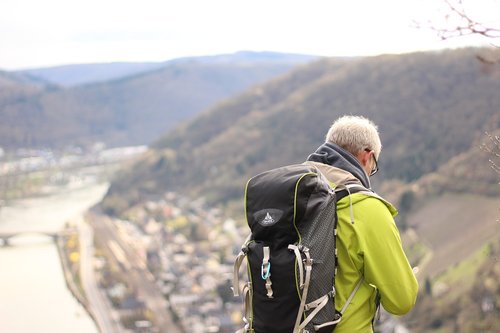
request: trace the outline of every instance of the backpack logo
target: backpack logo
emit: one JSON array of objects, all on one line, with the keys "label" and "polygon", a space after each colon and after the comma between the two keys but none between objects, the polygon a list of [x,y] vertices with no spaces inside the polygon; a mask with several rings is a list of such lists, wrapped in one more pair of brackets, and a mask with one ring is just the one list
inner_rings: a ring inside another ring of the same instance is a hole
[{"label": "backpack logo", "polygon": [[256,220],[260,225],[264,227],[268,227],[273,225],[277,223],[281,218],[283,214],[283,211],[278,209],[264,209],[254,213],[255,222]]},{"label": "backpack logo", "polygon": [[275,220],[273,219],[269,213],[268,211],[266,215],[266,217],[259,223],[262,225],[270,225],[274,224]]}]

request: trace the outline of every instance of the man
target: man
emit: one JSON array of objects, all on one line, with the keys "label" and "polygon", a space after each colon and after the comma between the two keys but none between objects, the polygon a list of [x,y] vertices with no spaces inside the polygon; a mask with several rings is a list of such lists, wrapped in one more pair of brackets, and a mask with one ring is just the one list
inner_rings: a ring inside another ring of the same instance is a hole
[{"label": "man", "polygon": [[338,202],[338,224],[337,228],[338,269],[335,282],[337,311],[341,309],[360,281],[360,286],[345,311],[334,333],[373,333],[373,322],[379,303],[390,313],[401,316],[411,310],[415,303],[418,290],[418,284],[403,250],[398,230],[393,219],[398,212],[392,205],[371,191],[369,177],[374,175],[378,170],[378,160],[382,147],[376,125],[368,119],[358,116],[344,116],[334,122],[328,132],[325,143],[309,156],[307,163],[317,166],[333,185],[349,183],[361,185],[367,189],[343,198]]}]

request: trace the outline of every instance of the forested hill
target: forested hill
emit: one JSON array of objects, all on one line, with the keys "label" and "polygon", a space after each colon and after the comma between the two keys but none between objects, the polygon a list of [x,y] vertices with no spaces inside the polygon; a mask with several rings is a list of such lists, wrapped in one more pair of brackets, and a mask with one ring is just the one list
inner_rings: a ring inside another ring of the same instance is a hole
[{"label": "forested hill", "polygon": [[[309,61],[312,57],[282,54],[254,53],[243,59],[241,53],[221,57],[195,58],[173,61],[158,69],[109,81],[68,88],[46,83],[30,78],[27,74],[34,75],[34,72],[24,73],[0,72],[0,146],[7,148],[30,147],[55,147],[90,144],[101,141],[111,146],[118,146],[134,144],[148,144],[182,121],[186,120],[222,99],[241,92],[251,86],[263,82],[288,71],[296,65]],[[85,73],[77,70],[81,67],[64,68],[71,73],[81,75]]]},{"label": "forested hill", "polygon": [[15,73],[3,71],[0,70],[0,99],[9,98],[9,97],[14,98],[19,97],[17,96],[27,95],[39,92],[52,86],[43,80],[31,77],[27,75],[20,73]]},{"label": "forested hill", "polygon": [[302,67],[275,80],[254,88],[207,111],[194,120],[179,127],[169,133],[155,144],[153,149],[140,161],[114,182],[104,203],[113,212],[149,195],[158,195],[166,191],[180,191],[196,196],[203,196],[213,203],[222,203],[241,198],[245,182],[248,177],[269,168],[302,161],[323,142],[326,131],[334,119],[345,114],[364,115],[374,120],[379,126],[384,147],[380,159],[381,173],[377,175],[376,184],[389,179],[398,179],[408,183],[444,166],[449,160],[471,149],[473,144],[478,142],[486,129],[499,128],[498,114],[500,107],[500,77],[497,71],[485,71],[475,56],[482,51],[478,49],[460,49],[437,52],[427,52],[402,55],[388,55],[344,61],[336,59],[324,59]]}]

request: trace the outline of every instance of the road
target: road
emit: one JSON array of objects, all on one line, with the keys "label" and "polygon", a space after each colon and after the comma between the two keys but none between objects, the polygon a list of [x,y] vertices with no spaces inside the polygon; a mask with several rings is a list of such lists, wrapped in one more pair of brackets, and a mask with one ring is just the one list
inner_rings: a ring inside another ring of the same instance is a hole
[{"label": "road", "polygon": [[173,321],[169,311],[167,302],[156,284],[153,276],[147,268],[146,262],[138,254],[131,245],[126,243],[120,236],[117,228],[114,223],[109,217],[101,215],[93,215],[91,219],[95,234],[114,256],[119,265],[131,286],[138,292],[140,298],[145,304],[147,308],[153,312],[156,323],[162,333],[183,333]]}]

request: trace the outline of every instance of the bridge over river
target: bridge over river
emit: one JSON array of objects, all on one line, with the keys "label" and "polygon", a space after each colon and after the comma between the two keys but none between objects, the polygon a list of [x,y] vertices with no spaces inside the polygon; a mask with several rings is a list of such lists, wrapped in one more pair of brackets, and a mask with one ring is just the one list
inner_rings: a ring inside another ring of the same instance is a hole
[{"label": "bridge over river", "polygon": [[12,245],[11,240],[19,237],[32,236],[45,236],[51,239],[55,242],[61,237],[67,234],[67,231],[57,231],[59,232],[51,231],[19,231],[17,232],[0,232],[0,238],[1,242],[0,247],[10,246]]}]

